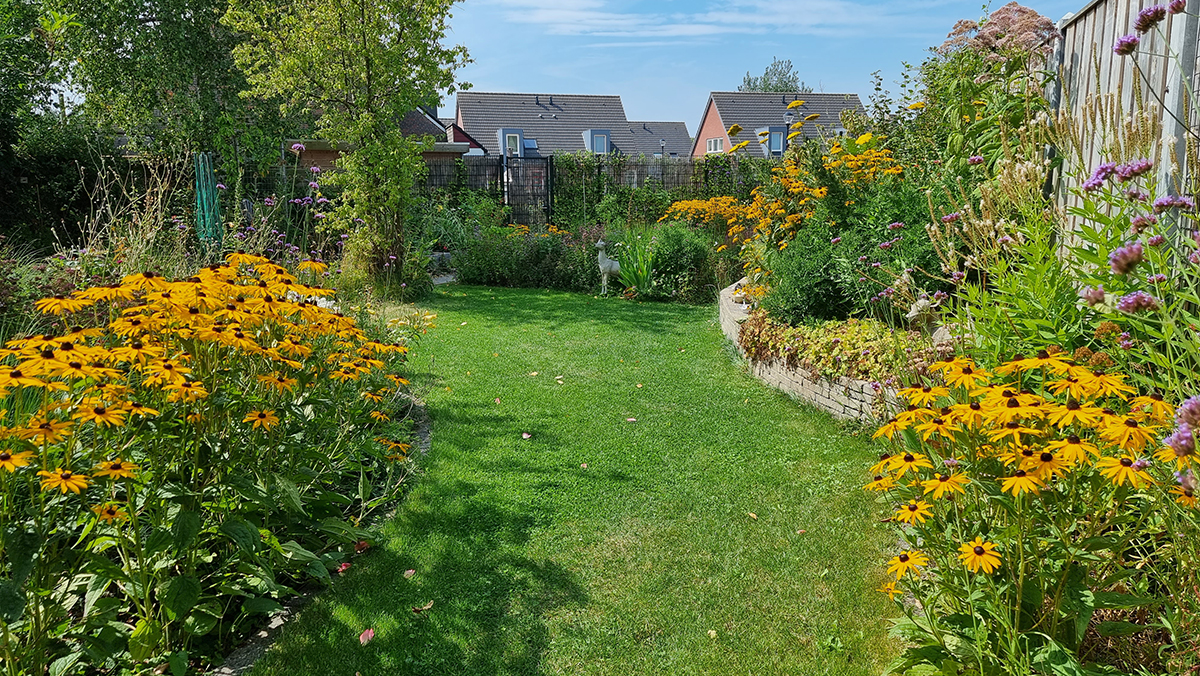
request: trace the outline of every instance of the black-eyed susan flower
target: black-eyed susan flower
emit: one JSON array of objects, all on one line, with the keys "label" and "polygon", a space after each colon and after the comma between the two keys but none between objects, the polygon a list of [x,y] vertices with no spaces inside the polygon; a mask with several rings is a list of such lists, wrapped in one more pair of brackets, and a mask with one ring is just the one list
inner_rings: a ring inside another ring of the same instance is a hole
[{"label": "black-eyed susan flower", "polygon": [[186,379],[186,375],[192,370],[175,360],[164,359],[149,363],[144,369],[146,376],[143,382],[148,386],[160,386],[164,387],[181,383]]},{"label": "black-eyed susan flower", "polygon": [[895,510],[895,520],[903,522],[912,525],[923,524],[932,511],[932,505],[922,500],[917,500],[913,499]]},{"label": "black-eyed susan flower", "polygon": [[123,405],[124,409],[132,415],[147,417],[160,415],[159,411],[136,401],[130,401]]},{"label": "black-eyed susan flower", "polygon": [[168,401],[190,403],[206,397],[210,394],[203,385],[203,384],[197,381],[186,381],[167,385],[163,387],[164,391],[168,392]]},{"label": "black-eyed susan flower", "polygon": [[1165,401],[1161,394],[1157,393],[1136,397],[1130,401],[1131,411],[1144,415],[1147,420],[1167,423],[1175,413],[1175,407]]},{"label": "black-eyed susan flower", "polygon": [[73,423],[68,421],[47,419],[43,416],[36,416],[27,422],[25,427],[15,430],[19,438],[33,441],[39,444],[54,444],[69,436]]},{"label": "black-eyed susan flower", "polygon": [[115,479],[127,478],[131,479],[136,477],[136,471],[141,468],[136,464],[118,457],[114,459],[106,461],[97,466],[94,472],[94,476]]},{"label": "black-eyed susan flower", "polygon": [[1018,496],[1023,492],[1038,493],[1043,483],[1037,476],[1030,474],[1023,470],[1019,469],[1010,477],[1006,477],[1001,480],[1002,488],[1003,492],[1011,492],[1014,497]]},{"label": "black-eyed susan flower", "polygon": [[986,414],[987,419],[994,424],[1005,425],[1014,421],[1023,420],[1041,419],[1046,415],[1045,411],[1033,403],[1024,403],[1020,397],[1013,397],[1005,400],[1003,404],[989,408]]},{"label": "black-eyed susan flower", "polygon": [[1200,503],[1196,495],[1195,490],[1190,487],[1182,486],[1175,486],[1170,489],[1170,493],[1176,496],[1175,500],[1177,503],[1190,508],[1197,508]]},{"label": "black-eyed susan flower", "polygon": [[35,302],[35,307],[40,311],[46,314],[60,315],[66,313],[71,313],[76,312],[85,308],[92,304],[92,301],[78,298],[70,297],[59,294],[51,297],[42,299]]},{"label": "black-eyed susan flower", "polygon": [[878,492],[885,492],[893,489],[896,485],[896,479],[890,476],[882,475],[875,475],[870,483],[863,486],[864,490]]},{"label": "black-eyed susan flower", "polygon": [[1127,418],[1121,422],[1111,422],[1101,427],[1099,432],[1101,438],[1125,451],[1142,451],[1155,437],[1155,428],[1143,425],[1133,418]]},{"label": "black-eyed susan flower", "polygon": [[1039,437],[1044,435],[1043,431],[1034,428],[1026,427],[1016,421],[1012,421],[997,429],[988,432],[989,441],[993,443],[999,443],[1008,441],[1015,445],[1021,445],[1023,436]]},{"label": "black-eyed susan flower", "polygon": [[1074,400],[1085,400],[1093,394],[1094,390],[1080,382],[1077,378],[1071,377],[1068,377],[1050,382],[1046,387],[1053,393],[1060,396],[1065,393]]},{"label": "black-eyed susan flower", "polygon": [[108,502],[100,505],[96,505],[91,508],[101,522],[111,523],[117,521],[123,521],[128,519],[128,515],[119,503]]},{"label": "black-eyed susan flower", "polygon": [[379,422],[385,422],[390,421],[390,417],[385,413],[377,410],[370,411],[370,417],[375,420]]},{"label": "black-eyed susan flower", "polygon": [[991,574],[1000,566],[1001,558],[996,551],[996,547],[994,543],[984,541],[980,536],[970,542],[962,544],[959,548],[959,560],[973,572],[978,573],[981,569],[987,574]]},{"label": "black-eyed susan flower", "polygon": [[1063,474],[1070,464],[1063,458],[1046,449],[1035,453],[1021,465],[1021,469],[1034,474],[1044,482],[1049,482],[1052,478]]},{"label": "black-eyed susan flower", "polygon": [[992,374],[967,363],[959,369],[948,369],[944,375],[946,383],[952,387],[961,387],[969,390],[980,386],[987,383]]},{"label": "black-eyed susan flower", "polygon": [[965,486],[969,483],[969,479],[963,474],[947,474],[936,473],[933,479],[927,480],[921,483],[924,489],[923,493],[926,495],[932,494],[934,499],[940,499],[945,495],[955,492],[965,494]]},{"label": "black-eyed susan flower", "polygon": [[1145,469],[1150,464],[1147,460],[1137,458],[1131,455],[1126,455],[1121,457],[1106,457],[1099,460],[1096,465],[1100,470],[1101,474],[1110,480],[1114,485],[1119,486],[1127,483],[1136,488],[1155,483]]},{"label": "black-eyed susan flower", "polygon": [[949,418],[969,429],[977,429],[982,426],[984,419],[984,412],[981,403],[977,401],[972,401],[968,403],[958,404],[951,406],[951,412]]},{"label": "black-eyed susan flower", "polygon": [[1086,387],[1100,396],[1111,396],[1122,397],[1122,395],[1136,393],[1135,389],[1125,383],[1123,376],[1116,374],[1107,374],[1101,371],[1096,371],[1081,375],[1079,381]]},{"label": "black-eyed susan flower", "polygon": [[917,425],[915,429],[920,432],[923,440],[927,441],[935,435],[949,439],[953,439],[954,433],[962,429],[945,418],[940,417],[936,417],[927,422]]},{"label": "black-eyed susan flower", "polygon": [[279,420],[274,410],[262,410],[260,411],[251,411],[243,418],[243,422],[252,423],[252,428],[261,428],[265,430],[270,430],[274,425],[278,424]]},{"label": "black-eyed susan flower", "polygon": [[1089,456],[1100,457],[1100,452],[1097,446],[1075,435],[1071,435],[1064,439],[1053,441],[1046,445],[1047,450],[1057,454],[1066,462],[1072,464],[1088,462]]},{"label": "black-eyed susan flower", "polygon": [[28,466],[34,457],[34,453],[30,451],[13,451],[9,449],[2,449],[0,452],[0,468],[9,472],[15,472],[17,468],[21,467]]},{"label": "black-eyed susan flower", "polygon": [[896,417],[899,422],[905,425],[910,425],[916,422],[934,418],[938,416],[938,410],[926,407],[921,407],[911,403],[905,410],[899,413]]},{"label": "black-eyed susan flower", "polygon": [[918,550],[910,550],[901,553],[890,560],[888,565],[887,572],[896,575],[897,580],[901,579],[904,575],[910,573],[914,576],[919,576],[920,573],[919,568],[929,565],[929,558]]},{"label": "black-eyed susan flower", "polygon": [[967,367],[974,367],[974,362],[967,358],[959,356],[951,360],[939,360],[929,365],[928,370],[933,373],[954,370],[960,370]]},{"label": "black-eyed susan flower", "polygon": [[925,385],[919,387],[915,386],[901,390],[898,394],[906,399],[911,403],[917,406],[929,406],[935,403],[938,399],[948,396],[949,392],[948,388]]},{"label": "black-eyed susan flower", "polygon": [[297,266],[298,271],[307,271],[315,274],[319,274],[324,272],[328,269],[328,265],[322,262],[309,259],[306,259]]},{"label": "black-eyed susan flower", "polygon": [[373,403],[379,403],[385,400],[383,396],[375,392],[369,390],[361,392],[361,397],[364,399]]},{"label": "black-eyed susan flower", "polygon": [[97,426],[108,427],[120,427],[124,425],[126,412],[118,407],[110,407],[101,402],[83,402],[72,415],[73,419],[82,422],[94,422]]},{"label": "black-eyed susan flower", "polygon": [[895,582],[890,581],[885,583],[875,590],[878,592],[887,594],[890,600],[895,600],[896,597],[902,593],[897,589]]},{"label": "black-eyed susan flower", "polygon": [[38,475],[43,477],[40,484],[42,490],[50,490],[59,489],[64,494],[70,491],[78,494],[90,484],[88,475],[79,474],[57,467],[53,472],[39,470]]},{"label": "black-eyed susan flower", "polygon": [[1069,399],[1065,405],[1051,404],[1049,408],[1048,420],[1057,427],[1062,428],[1075,424],[1086,427],[1096,424],[1100,419],[1102,409],[1092,406],[1085,406],[1075,399]]},{"label": "black-eyed susan flower", "polygon": [[23,387],[43,387],[47,384],[30,373],[19,369],[0,369],[0,388]]},{"label": "black-eyed susan flower", "polygon": [[895,455],[890,458],[890,467],[896,474],[897,479],[903,476],[906,472],[912,471],[915,475],[920,468],[932,468],[932,464],[924,454],[908,452],[903,455]]}]

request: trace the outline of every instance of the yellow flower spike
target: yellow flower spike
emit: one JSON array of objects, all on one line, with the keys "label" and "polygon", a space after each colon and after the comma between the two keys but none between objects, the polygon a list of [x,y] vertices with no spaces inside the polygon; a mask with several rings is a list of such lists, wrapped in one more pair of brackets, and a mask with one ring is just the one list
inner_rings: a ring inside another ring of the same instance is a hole
[{"label": "yellow flower spike", "polygon": [[920,110],[926,108],[926,102],[915,102],[906,107],[910,110]]},{"label": "yellow flower spike", "polygon": [[996,544],[984,541],[980,536],[970,542],[962,544],[959,548],[959,560],[973,572],[978,573],[981,569],[987,574],[991,574],[1000,566],[1001,556],[995,551]]},{"label": "yellow flower spike", "polygon": [[728,136],[736,136],[744,129],[740,125],[735,123],[728,130]]},{"label": "yellow flower spike", "polygon": [[814,113],[809,115],[808,115],[804,118],[802,118],[806,121],[811,121],[816,119],[820,117],[820,113]]},{"label": "yellow flower spike", "polygon": [[855,140],[855,144],[860,146],[865,145],[871,142],[874,137],[872,133],[868,132],[861,135]]}]

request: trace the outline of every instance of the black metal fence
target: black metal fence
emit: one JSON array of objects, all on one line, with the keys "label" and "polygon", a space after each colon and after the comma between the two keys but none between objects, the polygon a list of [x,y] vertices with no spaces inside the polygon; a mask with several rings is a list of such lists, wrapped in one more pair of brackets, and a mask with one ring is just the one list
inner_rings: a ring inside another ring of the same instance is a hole
[{"label": "black metal fence", "polygon": [[656,158],[573,154],[539,158],[468,156],[453,160],[431,160],[424,186],[429,189],[463,189],[488,191],[499,196],[510,209],[512,221],[530,225],[547,223],[574,224],[594,221],[597,204],[608,194],[631,189],[652,188],[671,192],[678,199],[731,195],[746,199],[754,188],[769,179],[771,169],[778,161],[740,158],[724,155],[695,160],[691,158]]}]

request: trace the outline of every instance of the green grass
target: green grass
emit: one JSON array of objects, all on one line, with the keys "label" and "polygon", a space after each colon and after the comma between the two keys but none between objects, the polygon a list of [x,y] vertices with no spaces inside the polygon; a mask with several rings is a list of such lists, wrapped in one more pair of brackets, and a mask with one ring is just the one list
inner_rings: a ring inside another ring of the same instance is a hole
[{"label": "green grass", "polygon": [[[412,357],[413,381],[422,386],[434,424],[433,444],[410,496],[384,528],[378,545],[300,615],[253,673],[265,675],[504,674],[790,674],[878,674],[895,649],[884,635],[892,608],[878,587],[885,532],[875,527],[874,506],[860,488],[872,453],[865,440],[845,433],[832,419],[758,383],[741,370],[716,324],[715,309],[629,302],[556,292],[441,286],[424,306],[438,313],[438,325]],[[377,631],[374,641],[361,648],[357,636],[369,626]],[[418,617],[411,609],[431,601],[433,609]]]}]

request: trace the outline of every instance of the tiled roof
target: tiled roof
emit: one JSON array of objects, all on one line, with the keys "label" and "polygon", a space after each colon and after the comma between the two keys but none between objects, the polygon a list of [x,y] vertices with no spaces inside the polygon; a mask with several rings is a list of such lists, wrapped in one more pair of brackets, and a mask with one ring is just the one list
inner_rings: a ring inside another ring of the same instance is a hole
[{"label": "tiled roof", "polygon": [[640,146],[631,133],[620,96],[504,93],[465,91],[457,95],[457,106],[463,129],[485,147],[489,154],[499,153],[497,131],[502,128],[522,129],[525,140],[536,139],[538,149],[526,149],[526,156],[547,156],[555,152],[575,152],[585,149],[583,132],[588,129],[607,129],[611,134],[611,150],[629,154],[638,154]]},{"label": "tiled roof", "polygon": [[840,117],[843,110],[850,109],[865,113],[864,108],[857,94],[844,94],[807,92],[803,93],[735,92],[712,92],[711,96],[725,129],[737,123],[744,130],[736,137],[730,137],[731,144],[749,140],[750,144],[737,152],[744,154],[759,156],[763,154],[755,130],[762,127],[784,126],[789,104],[797,100],[805,101],[801,106],[791,109],[797,122],[810,115],[819,115],[800,129],[803,135],[795,140],[815,138],[823,133],[827,135],[841,128]]},{"label": "tiled roof", "polygon": [[692,140],[689,134],[685,122],[675,122],[630,121],[628,125],[639,148],[633,154],[641,153],[649,158],[663,150],[659,141],[666,140],[666,157],[674,154],[680,157],[689,157],[692,149]]},{"label": "tiled roof", "polygon": [[438,123],[436,118],[429,116],[427,112],[420,109],[415,109],[407,113],[399,124],[400,131],[403,135],[410,136],[428,135],[438,137],[444,137],[446,129]]}]

